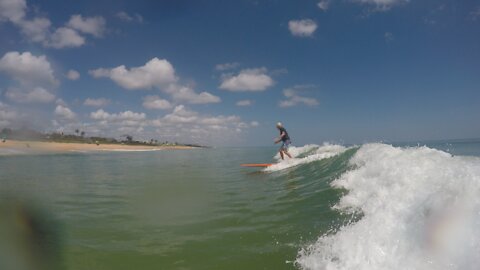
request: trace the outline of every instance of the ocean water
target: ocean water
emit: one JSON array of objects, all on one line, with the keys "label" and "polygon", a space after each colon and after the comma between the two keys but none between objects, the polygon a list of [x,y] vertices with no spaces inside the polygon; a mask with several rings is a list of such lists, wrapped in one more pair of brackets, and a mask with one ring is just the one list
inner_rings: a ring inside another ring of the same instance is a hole
[{"label": "ocean water", "polygon": [[53,154],[36,156],[6,155],[0,157],[0,269],[330,269],[477,269],[480,261],[480,141],[467,141],[400,144],[395,145],[376,143],[348,147],[339,145],[308,145],[290,148],[295,159],[285,161],[264,170],[239,167],[241,163],[262,163],[278,160],[274,148],[228,148],[179,151]]}]

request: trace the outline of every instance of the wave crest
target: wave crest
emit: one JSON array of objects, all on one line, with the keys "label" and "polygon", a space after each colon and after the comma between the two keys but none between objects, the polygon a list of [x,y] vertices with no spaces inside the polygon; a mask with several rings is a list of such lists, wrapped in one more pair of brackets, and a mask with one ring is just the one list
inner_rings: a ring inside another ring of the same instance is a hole
[{"label": "wave crest", "polygon": [[360,220],[342,227],[335,233],[321,236],[315,243],[300,250],[296,262],[298,267],[305,269],[476,269],[480,263],[480,235],[477,231],[480,224],[480,159],[469,157],[457,157],[444,152],[426,147],[398,148],[383,144],[368,144],[361,147],[349,162],[354,168],[330,184],[334,187],[344,189],[348,191],[333,208],[344,213],[360,212],[364,215]]},{"label": "wave crest", "polygon": [[277,163],[265,169],[265,171],[270,171],[270,172],[283,170],[292,167],[317,161],[335,156],[344,152],[349,148],[339,145],[335,145],[326,143],[321,146],[313,144],[300,147],[290,147],[289,152],[294,158],[290,160],[287,156],[285,160],[281,160],[280,155],[277,153],[274,158],[277,160]]}]

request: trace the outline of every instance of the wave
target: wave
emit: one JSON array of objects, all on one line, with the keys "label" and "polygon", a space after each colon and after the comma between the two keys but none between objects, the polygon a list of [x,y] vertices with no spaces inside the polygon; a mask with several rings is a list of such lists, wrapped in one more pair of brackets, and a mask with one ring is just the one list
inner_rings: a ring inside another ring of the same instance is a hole
[{"label": "wave", "polygon": [[265,171],[270,172],[278,171],[304,164],[310,163],[335,156],[345,152],[349,148],[339,145],[334,145],[326,143],[321,146],[313,144],[300,147],[290,147],[288,152],[292,155],[293,159],[286,158],[285,160],[281,160],[281,156],[277,153],[274,157],[277,161],[277,163],[271,166],[266,168]]},{"label": "wave", "polygon": [[382,144],[369,144],[361,146],[350,160],[351,169],[329,184],[334,188],[346,190],[333,209],[343,214],[358,215],[358,219],[320,236],[316,242],[301,249],[295,263],[300,269],[427,269],[477,269],[480,262],[480,235],[478,231],[480,223],[480,159],[473,157],[453,156],[445,152],[425,147],[400,148]]}]

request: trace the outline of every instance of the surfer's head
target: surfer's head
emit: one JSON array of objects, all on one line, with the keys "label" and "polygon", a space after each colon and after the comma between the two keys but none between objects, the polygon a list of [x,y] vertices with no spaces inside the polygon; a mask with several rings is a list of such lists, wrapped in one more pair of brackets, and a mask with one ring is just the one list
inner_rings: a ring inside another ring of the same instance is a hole
[{"label": "surfer's head", "polygon": [[278,128],[284,127],[283,126],[281,122],[278,122],[276,125],[277,129]]}]

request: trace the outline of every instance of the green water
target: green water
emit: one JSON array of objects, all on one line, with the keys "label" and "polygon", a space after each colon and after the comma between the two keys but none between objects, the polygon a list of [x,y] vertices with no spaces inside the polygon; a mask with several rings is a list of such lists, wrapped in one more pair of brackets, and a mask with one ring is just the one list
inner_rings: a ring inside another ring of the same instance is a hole
[{"label": "green water", "polygon": [[331,189],[328,183],[346,170],[348,160],[355,150],[348,151],[340,156],[273,173],[265,173],[255,169],[241,168],[239,164],[247,162],[270,162],[276,149],[268,148],[226,148],[179,151],[47,155],[41,156],[0,156],[0,191],[4,199],[25,201],[43,210],[50,219],[55,221],[54,232],[59,238],[61,265],[63,269],[296,269],[293,264],[299,249],[347,218],[331,210],[331,206],[338,201],[341,191]]}]

